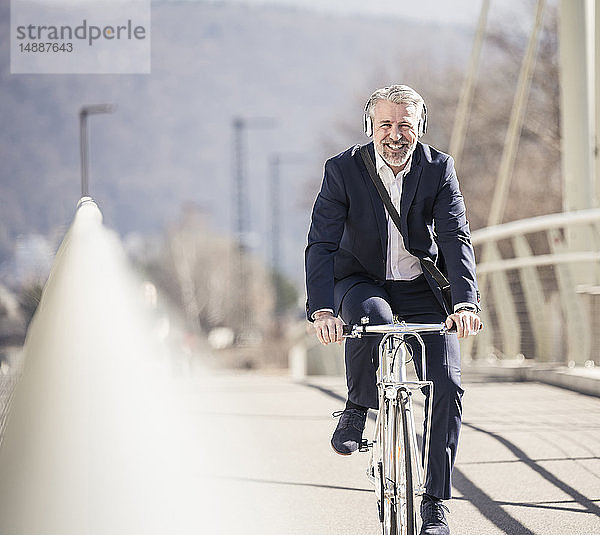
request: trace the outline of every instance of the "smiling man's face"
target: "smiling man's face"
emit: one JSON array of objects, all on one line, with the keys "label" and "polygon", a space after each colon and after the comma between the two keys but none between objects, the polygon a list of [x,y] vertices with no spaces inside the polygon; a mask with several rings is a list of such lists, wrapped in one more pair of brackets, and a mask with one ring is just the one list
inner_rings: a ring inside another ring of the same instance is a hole
[{"label": "smiling man's face", "polygon": [[375,148],[384,160],[396,174],[404,168],[416,146],[418,138],[418,129],[419,119],[417,106],[410,103],[396,103],[386,100],[378,100],[375,104],[373,111],[373,136]]}]

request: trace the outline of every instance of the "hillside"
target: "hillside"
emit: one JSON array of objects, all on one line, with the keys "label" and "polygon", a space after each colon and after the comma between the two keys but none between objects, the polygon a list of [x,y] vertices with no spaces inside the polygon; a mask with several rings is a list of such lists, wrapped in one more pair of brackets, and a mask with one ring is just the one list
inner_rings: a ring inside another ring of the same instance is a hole
[{"label": "hillside", "polygon": [[[106,222],[122,234],[159,232],[176,218],[183,204],[193,202],[207,212],[215,228],[225,233],[232,230],[233,117],[273,117],[278,128],[247,131],[245,151],[248,199],[251,207],[250,224],[259,251],[268,249],[269,226],[267,202],[268,160],[274,154],[295,154],[296,163],[282,166],[284,261],[289,275],[301,281],[303,247],[309,214],[306,199],[314,196],[326,153],[344,149],[340,138],[363,142],[360,131],[361,108],[372,87],[392,81],[410,82],[447,64],[462,65],[468,53],[471,35],[466,29],[425,26],[394,19],[339,17],[281,8],[205,3],[154,4],[152,16],[152,75],[9,75],[9,1],[2,0],[0,10],[0,110],[2,121],[0,143],[0,263],[10,260],[17,235],[32,233],[50,234],[70,223],[80,190],[78,110],[82,105],[109,102],[117,105],[115,114],[91,118],[91,193],[103,210]],[[457,96],[457,86],[448,89]]]}]

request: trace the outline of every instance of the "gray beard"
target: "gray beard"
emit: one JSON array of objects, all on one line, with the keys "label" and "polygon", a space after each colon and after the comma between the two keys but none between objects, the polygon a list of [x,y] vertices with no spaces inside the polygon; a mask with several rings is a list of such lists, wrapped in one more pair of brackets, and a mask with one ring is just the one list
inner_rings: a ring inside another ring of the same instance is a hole
[{"label": "gray beard", "polygon": [[414,150],[416,146],[405,146],[399,158],[395,157],[391,157],[388,152],[386,155],[385,144],[380,144],[381,151],[378,151],[383,160],[389,165],[393,167],[401,167],[407,163]]}]

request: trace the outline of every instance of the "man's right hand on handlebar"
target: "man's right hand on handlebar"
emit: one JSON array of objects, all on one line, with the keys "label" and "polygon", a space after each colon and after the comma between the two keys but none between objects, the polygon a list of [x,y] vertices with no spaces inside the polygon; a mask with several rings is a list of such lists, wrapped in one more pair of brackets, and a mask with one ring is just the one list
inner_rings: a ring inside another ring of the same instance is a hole
[{"label": "man's right hand on handlebar", "polygon": [[481,325],[481,321],[477,313],[469,310],[458,310],[458,311],[448,316],[445,323],[449,330],[450,329],[455,328],[457,333],[458,338],[465,338],[471,335],[475,335],[479,332]]},{"label": "man's right hand on handlebar", "polygon": [[340,343],[342,342],[343,327],[344,323],[340,318],[335,316],[331,311],[320,311],[315,313],[313,325],[317,336],[320,342],[324,345],[335,342]]}]

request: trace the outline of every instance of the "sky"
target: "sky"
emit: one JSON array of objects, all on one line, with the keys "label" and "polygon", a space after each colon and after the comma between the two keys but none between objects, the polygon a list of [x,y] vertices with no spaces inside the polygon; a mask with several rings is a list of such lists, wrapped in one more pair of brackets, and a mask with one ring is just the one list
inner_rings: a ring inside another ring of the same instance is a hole
[{"label": "sky", "polygon": [[[297,7],[319,11],[340,14],[361,14],[379,16],[393,16],[443,24],[462,24],[472,26],[476,25],[483,0],[421,0],[417,3],[406,0],[151,0],[155,2],[166,2],[170,1],[185,2],[209,1],[213,3],[234,3],[254,5],[275,5]],[[411,4],[419,7],[419,9],[409,8]],[[502,0],[504,4],[514,0]]]}]

